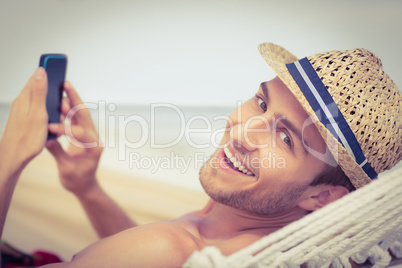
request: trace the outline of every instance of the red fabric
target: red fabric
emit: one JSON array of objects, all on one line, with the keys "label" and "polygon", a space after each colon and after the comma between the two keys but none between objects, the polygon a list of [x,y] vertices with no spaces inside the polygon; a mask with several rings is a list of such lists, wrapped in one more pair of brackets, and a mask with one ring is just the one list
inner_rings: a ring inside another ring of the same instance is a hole
[{"label": "red fabric", "polygon": [[[18,260],[18,262],[12,263],[8,263],[3,267],[5,268],[26,267],[33,267],[40,266],[48,264],[62,262],[62,261],[58,256],[48,252],[42,251],[36,251],[29,255],[24,255],[26,256]],[[33,258],[33,264],[31,261]]]},{"label": "red fabric", "polygon": [[32,255],[34,259],[34,265],[37,266],[53,263],[55,263],[62,262],[62,261],[58,256],[48,252],[40,251],[36,251],[32,253]]}]

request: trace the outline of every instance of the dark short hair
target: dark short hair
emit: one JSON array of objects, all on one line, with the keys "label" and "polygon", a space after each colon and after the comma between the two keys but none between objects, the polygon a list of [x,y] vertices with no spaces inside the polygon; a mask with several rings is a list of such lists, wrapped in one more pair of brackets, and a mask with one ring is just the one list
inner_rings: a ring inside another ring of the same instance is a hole
[{"label": "dark short hair", "polygon": [[316,176],[312,182],[311,182],[310,186],[315,186],[325,184],[323,185],[327,185],[338,186],[338,185],[346,187],[349,191],[350,192],[355,191],[356,189],[350,181],[339,165],[335,167],[328,165],[326,165],[326,166],[322,172]]}]

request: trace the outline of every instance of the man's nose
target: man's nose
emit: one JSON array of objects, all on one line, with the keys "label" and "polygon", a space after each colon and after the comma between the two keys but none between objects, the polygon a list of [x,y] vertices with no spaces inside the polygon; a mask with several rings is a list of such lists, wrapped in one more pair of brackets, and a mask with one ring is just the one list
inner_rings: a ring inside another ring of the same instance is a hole
[{"label": "man's nose", "polygon": [[230,132],[230,138],[234,146],[240,151],[244,151],[243,153],[247,152],[251,152],[260,148],[264,148],[269,147],[269,143],[271,135],[272,128],[272,120],[265,116],[255,116],[250,118],[243,122],[239,122],[239,123],[233,126]]}]

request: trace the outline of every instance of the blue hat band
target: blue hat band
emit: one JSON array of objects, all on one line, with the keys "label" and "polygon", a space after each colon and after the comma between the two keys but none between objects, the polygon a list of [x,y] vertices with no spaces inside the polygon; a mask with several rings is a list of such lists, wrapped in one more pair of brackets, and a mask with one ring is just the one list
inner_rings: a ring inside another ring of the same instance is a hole
[{"label": "blue hat band", "polygon": [[368,176],[371,179],[375,179],[378,175],[367,160],[355,136],[335,102],[311,64],[307,58],[304,58],[300,60],[286,65],[288,70],[311,106],[320,121],[341,144]]}]

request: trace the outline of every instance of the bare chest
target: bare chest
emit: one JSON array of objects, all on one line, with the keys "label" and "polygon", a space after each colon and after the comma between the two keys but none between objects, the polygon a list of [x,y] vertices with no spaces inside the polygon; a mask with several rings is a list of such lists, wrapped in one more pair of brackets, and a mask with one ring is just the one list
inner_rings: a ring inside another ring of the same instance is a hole
[{"label": "bare chest", "polygon": [[213,246],[217,248],[225,255],[229,255],[253,243],[263,237],[264,235],[257,232],[249,232],[245,231],[241,232],[235,232],[227,234],[215,233],[214,231],[206,230],[200,230],[199,222],[188,220],[183,220],[176,222],[181,228],[183,228],[188,235],[198,246],[199,250],[205,247],[209,246]]}]

